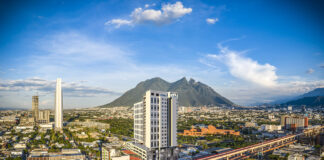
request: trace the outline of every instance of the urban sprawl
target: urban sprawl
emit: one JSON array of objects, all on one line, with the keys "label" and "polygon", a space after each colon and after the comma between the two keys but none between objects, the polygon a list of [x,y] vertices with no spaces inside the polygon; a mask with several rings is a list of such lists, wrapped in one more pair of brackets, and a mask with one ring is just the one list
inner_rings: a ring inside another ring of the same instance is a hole
[{"label": "urban sprawl", "polygon": [[179,106],[177,93],[151,90],[147,90],[140,102],[135,103],[132,107],[124,106],[105,108],[98,107],[83,109],[64,109],[61,83],[61,79],[57,78],[54,109],[40,110],[38,106],[42,97],[36,95],[31,97],[32,105],[30,110],[5,110],[0,112],[0,140],[1,146],[0,159],[47,160],[70,159],[135,160],[153,160],[157,159],[164,160],[192,160],[267,159],[310,160],[323,159],[324,155],[324,111],[322,106],[316,109],[305,106],[289,106],[279,108],[275,106],[260,107],[206,106]]}]

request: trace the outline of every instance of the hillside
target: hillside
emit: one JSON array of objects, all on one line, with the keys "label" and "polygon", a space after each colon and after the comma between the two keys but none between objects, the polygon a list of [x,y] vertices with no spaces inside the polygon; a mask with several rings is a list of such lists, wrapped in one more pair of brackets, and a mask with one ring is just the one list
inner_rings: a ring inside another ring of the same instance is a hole
[{"label": "hillside", "polygon": [[289,102],[294,101],[305,98],[306,97],[313,97],[324,96],[324,88],[317,88],[313,90],[298,96],[292,96],[288,98],[287,97],[283,99],[280,99],[270,103],[271,104],[281,104],[283,105]]},{"label": "hillside", "polygon": [[324,96],[324,88],[317,88],[300,96],[298,98],[308,97],[323,96]]},{"label": "hillside", "polygon": [[179,95],[179,106],[191,106],[214,105],[234,105],[231,101],[222,96],[216,92],[210,87],[200,82],[197,82],[191,78],[188,82],[186,78],[183,78],[175,82],[170,83],[160,78],[153,78],[145,81],[141,82],[134,88],[126,92],[121,96],[112,102],[108,104],[101,106],[102,107],[125,106],[131,106],[135,103],[141,100],[145,92],[150,89],[152,90],[167,91],[177,92]]},{"label": "hillside", "polygon": [[312,97],[305,97],[295,100],[290,101],[284,104],[289,105],[299,105],[314,106],[324,106],[324,96],[314,96]]}]

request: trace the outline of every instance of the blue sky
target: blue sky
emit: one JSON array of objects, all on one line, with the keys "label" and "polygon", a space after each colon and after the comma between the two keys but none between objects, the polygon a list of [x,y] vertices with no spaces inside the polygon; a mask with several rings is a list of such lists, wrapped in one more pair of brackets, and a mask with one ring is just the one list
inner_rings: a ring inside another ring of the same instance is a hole
[{"label": "blue sky", "polygon": [[0,107],[19,107],[30,108],[32,95],[38,93],[40,97],[40,103],[42,108],[52,108],[53,104],[54,85],[56,77],[62,77],[64,84],[64,107],[68,108],[96,106],[109,102],[141,81],[158,76],[168,81],[172,82],[184,77],[195,79],[213,87],[216,91],[238,104],[244,105],[267,102],[304,93],[318,87],[324,87],[324,43],[323,2],[317,1],[310,3],[303,1],[194,1],[91,1],[82,1],[2,1],[0,5],[0,35]]}]

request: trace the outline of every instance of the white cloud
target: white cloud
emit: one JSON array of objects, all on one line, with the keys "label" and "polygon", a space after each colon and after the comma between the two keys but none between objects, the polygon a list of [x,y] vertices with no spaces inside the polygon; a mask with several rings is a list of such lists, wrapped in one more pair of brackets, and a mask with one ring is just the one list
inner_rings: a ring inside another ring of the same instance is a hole
[{"label": "white cloud", "polygon": [[311,68],[307,70],[306,73],[308,74],[312,74],[314,71],[315,70]]},{"label": "white cloud", "polygon": [[[169,4],[164,4],[160,10],[150,9],[137,8],[132,12],[130,16],[131,20],[121,19],[112,19],[104,24],[109,26],[112,25],[116,28],[118,28],[123,25],[129,25],[140,24],[151,23],[159,25],[167,24],[172,22],[182,17],[187,14],[191,13],[192,12],[192,8],[184,8],[183,4],[181,2],[177,2],[173,4],[167,3]],[[151,5],[145,5],[145,8],[147,8]]]},{"label": "white cloud", "polygon": [[214,24],[220,20],[217,18],[207,18],[206,21],[208,24]]},{"label": "white cloud", "polygon": [[261,87],[257,85],[254,85],[250,83],[242,83],[241,81],[237,81],[228,85],[223,86],[222,91],[222,95],[228,98],[234,102],[238,104],[244,105],[248,105],[258,103],[267,103],[272,102],[278,100],[283,100],[298,96],[313,90],[317,88],[324,88],[324,80],[318,80],[313,81],[304,79],[294,80],[294,78],[286,82],[278,80],[278,84],[273,87]]},{"label": "white cloud", "polygon": [[[53,94],[56,77],[62,77],[64,81],[65,94],[66,96],[64,100],[65,107],[88,107],[105,104],[117,98],[117,94],[132,88],[141,81],[158,76],[171,82],[179,79],[184,76],[191,77],[213,87],[218,92],[233,101],[240,104],[250,104],[259,100],[274,100],[274,97],[303,93],[324,83],[288,78],[283,84],[281,75],[270,84],[278,84],[273,87],[259,87],[270,85],[259,84],[259,81],[269,82],[263,78],[272,76],[267,72],[272,72],[276,76],[275,71],[272,67],[268,67],[242,55],[240,52],[230,50],[220,46],[221,51],[220,54],[207,56],[201,60],[202,63],[207,62],[209,67],[201,66],[195,63],[185,64],[174,64],[166,62],[157,64],[145,63],[136,59],[137,56],[128,49],[122,46],[109,42],[91,38],[81,34],[73,32],[67,33],[58,33],[46,36],[42,39],[36,40],[35,53],[22,61],[21,66],[16,68],[17,73],[23,73],[22,78],[26,75],[29,77],[41,77],[39,78],[25,78],[18,80],[0,80],[0,106],[15,106],[19,99],[19,107],[24,106],[31,106],[31,102],[30,98],[34,89],[48,96],[42,96],[42,100],[49,108],[54,104],[53,99]],[[244,75],[237,73],[239,71],[247,74],[251,74],[255,77],[261,77],[258,82],[254,82],[254,79],[244,79]],[[223,62],[230,70],[231,74],[235,76],[230,76],[215,63]],[[243,83],[240,80],[236,85],[235,83],[223,84],[226,82],[239,80],[235,77],[248,81]],[[236,62],[241,65],[237,66],[233,62]],[[267,71],[264,75],[262,69]]]},{"label": "white cloud", "polygon": [[120,19],[113,19],[113,20],[106,22],[105,25],[115,25],[115,28],[120,28],[120,26],[127,25],[131,26],[132,25],[133,25],[132,21],[128,20]]},{"label": "white cloud", "polygon": [[145,4],[145,8],[147,8],[152,7],[156,5],[157,4],[153,3],[151,4]]},{"label": "white cloud", "polygon": [[[47,93],[54,93],[56,84],[56,80],[48,80],[37,78],[27,78],[29,79],[15,80],[1,80],[0,83],[0,92],[7,91],[14,92],[25,91],[29,91]],[[64,82],[63,81],[62,86],[64,93],[64,95],[74,97],[95,96],[98,94],[104,94],[108,95],[115,94],[120,95],[120,93],[111,91],[107,89],[104,88],[87,86],[80,83],[72,82]]]},{"label": "white cloud", "polygon": [[239,52],[232,50],[231,50],[226,47],[223,47],[220,43],[218,46],[220,50],[220,54],[210,54],[206,56],[225,64],[228,68],[230,72],[234,77],[266,87],[271,87],[276,86],[277,82],[276,81],[278,77],[277,76],[275,71],[276,69],[277,68],[267,63],[265,64],[260,64],[256,61],[250,58],[244,56]]},{"label": "white cloud", "polygon": [[[121,93],[133,87],[138,83],[143,80],[155,77],[161,77],[167,80],[173,81],[187,75],[190,68],[167,63],[161,64],[144,64],[135,59],[134,53],[126,48],[110,42],[94,39],[76,32],[64,32],[47,35],[40,39],[32,41],[33,53],[21,62],[21,66],[17,67],[16,71],[23,74],[22,79],[0,80],[0,101],[3,102],[0,106],[13,106],[18,105],[26,108],[32,94],[38,91],[48,95],[41,99],[45,101],[52,101],[55,82],[56,77],[62,77],[63,81],[68,82],[63,84],[64,85],[65,107],[73,107],[77,106],[88,107],[105,104],[117,98],[116,94]],[[29,77],[41,77],[39,78],[25,78],[26,74]],[[19,105],[15,99],[20,99]],[[15,98],[14,94],[21,94]],[[53,104],[49,102],[48,106]]]}]

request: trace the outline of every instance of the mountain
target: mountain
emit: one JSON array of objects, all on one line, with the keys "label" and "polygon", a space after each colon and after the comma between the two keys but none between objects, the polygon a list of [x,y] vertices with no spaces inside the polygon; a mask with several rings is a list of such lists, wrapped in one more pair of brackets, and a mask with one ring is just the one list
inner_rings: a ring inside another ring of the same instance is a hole
[{"label": "mountain", "polygon": [[290,101],[284,104],[289,105],[299,105],[314,106],[324,106],[324,96],[313,96],[311,97],[305,97],[295,100]]},{"label": "mountain", "polygon": [[307,97],[311,97],[324,96],[324,88],[317,88],[313,90],[304,94],[297,96],[293,96],[282,98],[270,103],[271,104],[286,104],[288,102],[297,100]]},{"label": "mountain", "polygon": [[126,92],[121,96],[112,102],[108,104],[99,107],[127,106],[133,106],[134,103],[141,101],[145,92],[150,89],[152,90],[177,92],[179,97],[179,106],[191,106],[214,105],[235,105],[231,101],[222,96],[216,92],[210,87],[200,82],[197,82],[191,78],[188,82],[185,77],[175,82],[170,83],[160,78],[154,78],[143,81],[136,85],[136,87]]},{"label": "mountain", "polygon": [[308,97],[323,96],[324,96],[324,88],[318,88],[314,89],[314,90],[304,94],[298,97],[299,98]]}]

